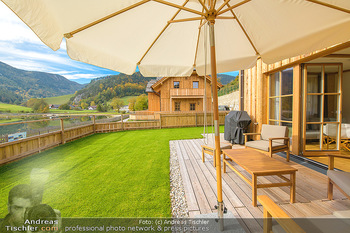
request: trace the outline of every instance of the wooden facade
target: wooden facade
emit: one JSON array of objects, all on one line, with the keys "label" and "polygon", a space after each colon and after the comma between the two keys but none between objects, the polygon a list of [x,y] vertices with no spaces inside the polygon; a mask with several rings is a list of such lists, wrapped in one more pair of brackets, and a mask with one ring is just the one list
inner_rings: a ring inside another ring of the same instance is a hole
[{"label": "wooden facade", "polygon": [[[350,42],[348,42],[309,54],[299,56],[288,59],[269,65],[265,64],[259,59],[254,67],[250,69],[240,71],[240,109],[247,111],[252,120],[249,130],[251,132],[260,132],[262,124],[274,124],[285,125],[290,128],[291,150],[293,154],[308,156],[324,154],[331,152],[321,146],[314,149],[305,148],[307,135],[305,134],[310,133],[306,127],[318,125],[321,137],[316,139],[322,144],[324,127],[326,124],[335,123],[340,127],[345,118],[342,109],[347,109],[344,105],[349,106],[350,100],[344,99],[342,89],[350,86],[350,71],[348,59],[350,58]],[[311,81],[305,81],[308,74],[313,73],[305,71],[307,66],[317,66],[322,68],[324,73],[328,66],[339,67],[339,76],[336,84],[339,89],[331,93],[325,90],[331,88],[336,89],[329,79],[325,79],[325,74],[320,75],[320,80],[322,79],[323,84],[318,84],[322,90],[320,91],[310,91]],[[306,118],[307,111],[306,106],[310,105],[310,99],[319,98],[317,104],[323,103],[323,106],[328,105],[328,108],[334,108],[335,119],[330,120],[325,117],[326,108],[321,106],[318,110],[319,119],[314,122]],[[289,72],[290,78],[283,83],[281,77]],[[331,153],[337,153],[340,151],[334,143]],[[280,113],[280,118],[273,116],[279,109]],[[330,99],[334,99],[334,103],[337,107],[330,105]],[[278,83],[274,82],[278,77],[280,81]],[[345,91],[344,96],[349,96]],[[350,119],[350,114],[346,117]],[[340,138],[340,129],[338,134]]]},{"label": "wooden facade", "polygon": [[[155,112],[201,112],[205,111],[204,104],[206,105],[206,111],[212,111],[211,96],[211,78],[207,76],[206,81],[203,76],[199,76],[195,71],[188,77],[165,77],[159,80],[151,86],[152,91],[148,92],[148,110]],[[217,89],[223,86],[218,84]]]}]

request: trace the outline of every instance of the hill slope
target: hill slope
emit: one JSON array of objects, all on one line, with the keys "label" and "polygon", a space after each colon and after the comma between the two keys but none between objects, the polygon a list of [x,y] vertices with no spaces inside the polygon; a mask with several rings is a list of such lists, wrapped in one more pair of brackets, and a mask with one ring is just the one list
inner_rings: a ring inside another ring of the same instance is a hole
[{"label": "hill slope", "polygon": [[75,96],[71,99],[73,103],[77,104],[80,102],[85,102],[89,104],[93,101],[97,104],[102,104],[107,102],[115,97],[121,98],[127,96],[138,96],[145,93],[146,86],[149,80],[155,79],[151,77],[144,77],[138,72],[131,75],[121,74],[103,77],[102,78],[94,79],[87,85],[82,89],[77,92]]},{"label": "hill slope", "polygon": [[83,85],[77,83],[69,80],[64,77],[60,75],[41,72],[31,71],[27,71],[15,68],[4,63],[0,61],[0,86],[1,96],[0,101],[8,103],[14,103],[20,101],[34,97],[35,98],[41,98],[57,96],[71,94],[83,87]]}]

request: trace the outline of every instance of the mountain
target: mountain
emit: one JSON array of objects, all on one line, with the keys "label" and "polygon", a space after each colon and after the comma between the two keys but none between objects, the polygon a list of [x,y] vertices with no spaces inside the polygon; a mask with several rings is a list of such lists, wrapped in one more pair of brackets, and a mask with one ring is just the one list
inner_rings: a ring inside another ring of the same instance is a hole
[{"label": "mountain", "polygon": [[218,92],[218,96],[221,96],[226,95],[233,92],[237,91],[239,88],[239,80],[240,79],[236,78],[234,80],[225,85],[221,88],[220,89]]},{"label": "mountain", "polygon": [[152,79],[156,79],[153,77],[145,77],[140,74],[140,72],[136,72],[135,74],[129,75],[124,74],[112,75],[91,80],[92,81],[83,88],[84,89],[79,90],[71,100],[74,104],[78,104],[84,102],[90,105],[92,101],[96,104],[103,104],[107,102],[115,97],[133,96],[137,96],[145,93],[146,85]]},{"label": "mountain", "polygon": [[225,85],[236,79],[237,76],[233,76],[224,74],[217,74],[218,79],[221,83],[221,84]]},{"label": "mountain", "polygon": [[15,68],[0,61],[0,102],[11,103],[17,103],[27,99],[34,98],[41,98],[65,95],[74,93],[83,87],[83,85],[77,83],[69,80],[64,77],[60,75],[47,73],[44,72],[28,71]]}]

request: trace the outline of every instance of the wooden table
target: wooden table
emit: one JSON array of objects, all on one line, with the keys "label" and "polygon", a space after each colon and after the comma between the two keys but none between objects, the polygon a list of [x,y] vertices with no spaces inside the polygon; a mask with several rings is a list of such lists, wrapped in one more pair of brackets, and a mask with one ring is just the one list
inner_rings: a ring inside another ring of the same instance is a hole
[{"label": "wooden table", "polygon": [[[297,169],[290,166],[284,163],[273,158],[269,157],[264,154],[253,149],[244,148],[246,149],[229,149],[223,150],[224,159],[223,160],[223,172],[226,173],[226,165],[230,167],[234,171],[244,180],[252,187],[252,202],[253,206],[257,206],[257,189],[260,188],[279,187],[286,186],[290,186],[290,202],[293,203],[295,202],[295,197],[296,173]],[[264,184],[257,184],[257,176],[271,176],[276,175],[286,182]],[[228,162],[231,161],[237,164],[245,170],[252,176],[251,180],[240,172],[233,166]],[[290,180],[284,176],[285,174],[290,175]]]}]

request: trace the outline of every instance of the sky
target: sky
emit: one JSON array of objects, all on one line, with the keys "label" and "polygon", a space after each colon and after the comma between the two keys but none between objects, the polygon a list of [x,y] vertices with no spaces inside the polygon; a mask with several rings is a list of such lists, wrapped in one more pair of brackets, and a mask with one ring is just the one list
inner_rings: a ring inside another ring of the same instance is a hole
[{"label": "sky", "polygon": [[[6,6],[0,0],[0,61],[19,69],[52,73],[61,75],[70,80],[80,83],[89,83],[91,79],[105,76],[119,74],[117,72],[80,62],[70,59],[66,51],[66,43],[63,41],[59,50],[58,51],[54,51],[42,43],[40,39]],[[230,72],[224,74],[237,75],[239,72]]]}]

